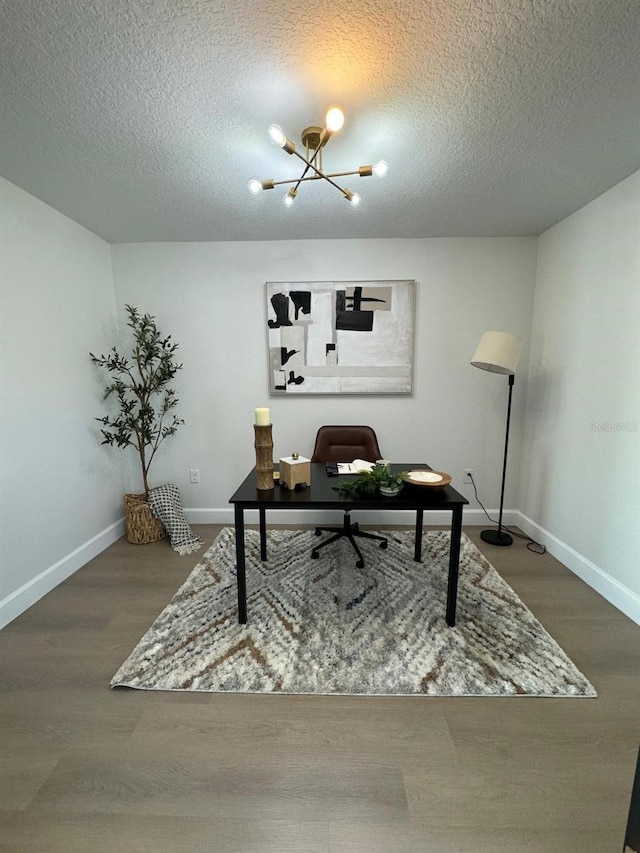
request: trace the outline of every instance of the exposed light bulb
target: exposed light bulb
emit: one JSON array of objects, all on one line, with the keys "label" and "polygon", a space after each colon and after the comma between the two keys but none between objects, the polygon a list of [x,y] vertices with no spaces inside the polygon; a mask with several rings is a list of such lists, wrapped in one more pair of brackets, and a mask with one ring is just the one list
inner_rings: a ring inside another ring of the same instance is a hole
[{"label": "exposed light bulb", "polygon": [[297,194],[297,190],[295,188],[291,188],[288,192],[283,198],[283,203],[285,207],[289,208],[293,205],[295,198]]},{"label": "exposed light bulb", "polygon": [[360,204],[361,198],[359,194],[351,191],[346,187],[342,192],[346,199],[350,202],[352,206],[356,207]]},{"label": "exposed light bulb", "polygon": [[374,174],[379,177],[383,177],[387,174],[388,168],[388,163],[384,160],[380,160],[373,168]]},{"label": "exposed light bulb", "polygon": [[256,179],[251,179],[248,183],[248,187],[249,191],[253,194],[258,194],[262,189],[262,184],[260,180]]},{"label": "exposed light bulb", "polygon": [[332,132],[338,131],[343,127],[344,121],[344,115],[341,109],[334,107],[327,112],[325,119],[325,125],[327,129]]},{"label": "exposed light bulb", "polygon": [[272,124],[268,129],[269,136],[274,143],[280,147],[283,147],[286,140],[286,137],[281,127],[276,124]]}]

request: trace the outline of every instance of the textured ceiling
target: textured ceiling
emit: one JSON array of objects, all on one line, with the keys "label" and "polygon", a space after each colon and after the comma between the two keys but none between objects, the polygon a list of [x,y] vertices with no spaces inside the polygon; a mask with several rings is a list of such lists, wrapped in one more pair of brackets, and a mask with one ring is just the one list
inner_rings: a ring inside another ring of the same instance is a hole
[{"label": "textured ceiling", "polygon": [[[348,0],[263,0],[0,0],[0,174],[111,242],[386,237],[536,235],[640,168],[640,2],[636,0]],[[296,175],[299,162],[268,142],[267,125],[277,121],[297,144],[304,126],[321,123],[328,105],[342,105],[347,123],[324,150],[325,171],[344,171],[385,158],[390,166],[386,179],[351,177],[343,183],[361,194],[363,203],[355,210],[325,181],[303,185],[291,211],[282,205],[283,188],[253,196],[245,188],[250,177],[285,179]]]}]

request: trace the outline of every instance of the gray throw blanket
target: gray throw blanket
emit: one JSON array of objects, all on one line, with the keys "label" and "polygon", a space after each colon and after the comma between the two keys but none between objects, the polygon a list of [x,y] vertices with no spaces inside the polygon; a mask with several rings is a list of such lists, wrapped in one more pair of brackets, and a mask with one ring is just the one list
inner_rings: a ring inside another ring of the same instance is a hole
[{"label": "gray throw blanket", "polygon": [[148,501],[153,516],[161,521],[167,532],[173,549],[181,555],[188,554],[199,549],[204,543],[202,539],[194,534],[184,516],[180,495],[177,487],[171,483],[151,489],[148,494]]}]

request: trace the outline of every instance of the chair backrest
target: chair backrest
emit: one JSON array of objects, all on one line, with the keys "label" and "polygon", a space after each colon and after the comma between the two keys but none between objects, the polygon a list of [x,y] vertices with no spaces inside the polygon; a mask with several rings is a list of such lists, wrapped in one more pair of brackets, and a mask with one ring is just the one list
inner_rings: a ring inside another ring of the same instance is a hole
[{"label": "chair backrest", "polygon": [[375,432],[371,427],[362,425],[326,425],[319,428],[311,461],[316,462],[350,462],[357,459],[374,462],[382,457]]}]

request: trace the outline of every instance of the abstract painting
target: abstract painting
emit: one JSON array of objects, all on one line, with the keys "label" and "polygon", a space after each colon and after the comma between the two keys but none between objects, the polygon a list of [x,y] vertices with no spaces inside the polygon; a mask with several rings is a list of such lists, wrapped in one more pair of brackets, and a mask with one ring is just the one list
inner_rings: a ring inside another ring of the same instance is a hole
[{"label": "abstract painting", "polygon": [[379,281],[314,282],[266,282],[266,299],[270,391],[272,395],[309,394],[412,393],[415,284],[414,280],[383,280]]}]

